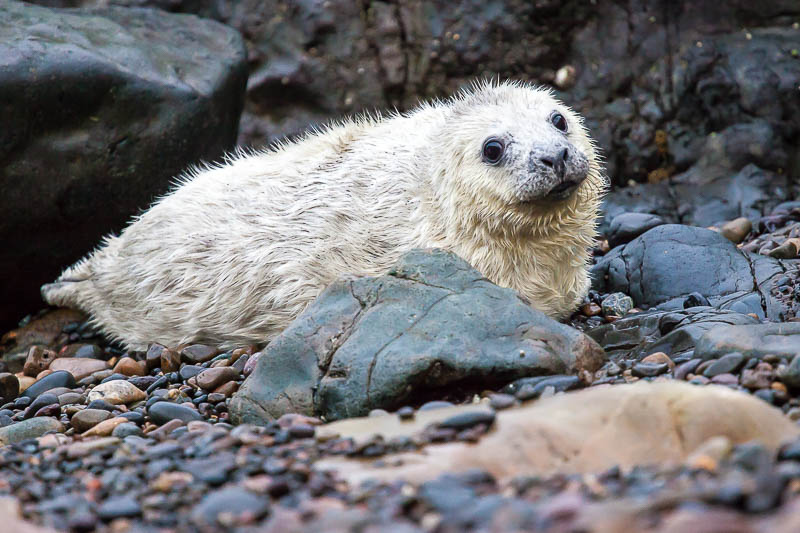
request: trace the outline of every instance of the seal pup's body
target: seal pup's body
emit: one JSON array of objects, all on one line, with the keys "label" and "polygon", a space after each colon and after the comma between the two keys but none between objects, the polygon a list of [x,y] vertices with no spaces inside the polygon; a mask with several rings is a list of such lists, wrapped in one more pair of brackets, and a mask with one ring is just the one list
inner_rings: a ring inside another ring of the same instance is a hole
[{"label": "seal pup's body", "polygon": [[457,253],[495,283],[519,290],[535,307],[556,318],[571,313],[589,288],[587,267],[601,194],[605,186],[595,150],[578,118],[547,91],[516,83],[478,85],[448,100],[425,104],[406,114],[349,120],[260,153],[238,155],[220,165],[191,172],[174,190],[133,221],[119,236],[107,237],[100,247],[41,290],[47,303],[86,310],[100,329],[132,349],[144,349],[151,340],[171,345],[200,342],[229,346],[270,341],[329,284],[341,275],[381,275],[406,252],[416,247],[440,247]]}]

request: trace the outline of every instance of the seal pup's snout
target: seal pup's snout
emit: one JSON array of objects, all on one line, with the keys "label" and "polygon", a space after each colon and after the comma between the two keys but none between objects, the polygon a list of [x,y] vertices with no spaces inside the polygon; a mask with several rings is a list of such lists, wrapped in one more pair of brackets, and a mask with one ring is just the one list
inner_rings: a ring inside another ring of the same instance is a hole
[{"label": "seal pup's snout", "polygon": [[539,175],[542,184],[541,197],[549,199],[561,200],[570,196],[583,182],[588,177],[589,169],[588,158],[572,145],[560,143],[555,146],[538,147],[531,151],[529,162],[529,171],[532,176]]},{"label": "seal pup's snout", "polygon": [[569,157],[569,151],[567,148],[563,148],[560,153],[553,156],[548,155],[541,158],[541,162],[546,166],[553,169],[556,175],[560,180],[564,180],[566,173],[566,168]]}]

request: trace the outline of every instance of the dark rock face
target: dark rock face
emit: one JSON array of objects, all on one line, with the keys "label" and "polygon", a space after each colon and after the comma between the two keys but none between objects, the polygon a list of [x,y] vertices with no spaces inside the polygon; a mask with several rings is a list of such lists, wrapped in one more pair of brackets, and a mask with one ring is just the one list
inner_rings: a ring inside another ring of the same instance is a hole
[{"label": "dark rock face", "polygon": [[687,296],[696,292],[708,299],[712,306],[744,313],[754,313],[760,317],[779,321],[784,311],[783,304],[771,294],[771,287],[776,278],[781,276],[789,269],[794,270],[798,267],[796,261],[781,261],[760,255],[744,253],[720,234],[701,228],[669,224],[656,227],[625,245],[614,249],[600,260],[592,270],[593,288],[601,292],[623,292],[630,295],[639,307],[657,306],[662,309],[681,309]]},{"label": "dark rock face", "polygon": [[740,352],[746,357],[762,357],[768,354],[784,357],[791,358],[800,353],[800,323],[771,323],[767,324],[741,325],[716,328],[707,332],[700,338],[695,351],[696,356],[703,359],[711,359],[718,358],[731,352]]},{"label": "dark rock face", "polygon": [[255,370],[231,401],[231,414],[237,422],[263,422],[287,412],[324,415],[328,420],[363,415],[376,408],[395,408],[447,386],[491,386],[525,376],[572,373],[584,368],[597,369],[605,359],[602,350],[585,335],[532,309],[512,291],[493,285],[457,256],[435,249],[409,252],[387,276],[338,281],[328,288],[286,331],[268,345]]},{"label": "dark rock face", "polygon": [[2,60],[0,84],[0,179],[2,219],[0,241],[6,244],[0,254],[0,278],[14,283],[3,283],[0,293],[0,325],[9,326],[29,311],[42,307],[37,287],[54,279],[62,269],[93,248],[104,234],[121,229],[128,219],[167,190],[171,179],[193,163],[215,160],[234,146],[247,76],[246,53],[241,37],[233,30],[213,21],[143,9],[55,10],[7,1],[0,12],[0,56]]},{"label": "dark rock face", "polygon": [[587,334],[603,347],[610,359],[615,360],[619,357],[642,358],[652,353],[664,352],[676,359],[696,349],[697,344],[706,332],[732,325],[749,325],[758,324],[757,320],[747,315],[728,310],[720,310],[707,307],[696,307],[690,309],[670,311],[655,311],[639,313],[621,318],[611,323],[591,329]]}]

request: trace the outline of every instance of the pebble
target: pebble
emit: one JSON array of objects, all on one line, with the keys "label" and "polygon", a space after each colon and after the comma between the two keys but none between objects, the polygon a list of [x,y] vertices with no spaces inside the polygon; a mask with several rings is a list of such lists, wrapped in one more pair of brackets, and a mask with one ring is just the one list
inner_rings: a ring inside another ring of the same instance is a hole
[{"label": "pebble", "polygon": [[50,370],[61,370],[66,371],[73,375],[76,380],[81,380],[97,372],[107,368],[107,362],[99,360],[87,358],[67,357],[63,357],[55,360],[50,366]]},{"label": "pebble", "polygon": [[144,392],[125,380],[114,380],[95,386],[89,393],[88,398],[90,402],[94,400],[101,399],[113,404],[127,404],[146,399],[147,395]]},{"label": "pebble", "polygon": [[53,360],[54,360],[59,356],[53,351],[37,345],[30,348],[23,366],[23,374],[31,377],[35,377],[41,372],[47,369]]},{"label": "pebble", "polygon": [[83,395],[79,393],[73,392],[66,392],[58,395],[58,401],[62,406],[82,403]]},{"label": "pebble", "polygon": [[742,385],[748,389],[753,390],[769,388],[775,377],[775,372],[771,364],[763,362],[758,362],[754,368],[743,370],[740,379]]},{"label": "pebble", "polygon": [[404,406],[397,410],[396,413],[400,420],[413,420],[415,413],[413,407],[408,406]]},{"label": "pebble", "polygon": [[778,259],[793,259],[797,257],[798,253],[798,249],[794,242],[787,240],[787,241],[773,249],[768,251],[765,255]]},{"label": "pebble", "polygon": [[122,357],[113,368],[114,373],[118,373],[129,377],[134,376],[142,376],[146,374],[146,363],[137,361],[130,357]]},{"label": "pebble", "polygon": [[418,411],[426,411],[455,406],[452,402],[437,400],[433,401],[426,402],[426,403],[419,407]]},{"label": "pebble", "polygon": [[25,440],[39,437],[50,431],[62,432],[64,428],[63,424],[53,417],[35,417],[0,428],[0,444],[11,444]]},{"label": "pebble", "polygon": [[110,436],[115,428],[121,424],[128,423],[128,419],[121,417],[115,417],[102,421],[90,429],[83,433],[83,437],[105,437]]},{"label": "pebble", "polygon": [[716,384],[732,386],[738,385],[738,376],[728,373],[721,373],[723,374],[718,374],[711,378],[711,382]]},{"label": "pebble", "polygon": [[83,344],[79,345],[72,355],[72,357],[83,358],[97,359],[101,359],[103,355],[103,350],[98,346],[94,344]]},{"label": "pebble", "polygon": [[793,357],[791,361],[779,374],[779,379],[789,387],[800,388],[800,354],[798,354]]},{"label": "pebble", "polygon": [[87,404],[87,409],[100,409],[111,412],[117,410],[117,406],[114,405],[103,399],[94,399]]},{"label": "pebble", "polygon": [[34,399],[41,394],[54,388],[61,387],[74,388],[76,385],[75,379],[71,373],[63,370],[59,370],[54,372],[35,382],[22,393],[22,396],[28,397]]},{"label": "pebble", "polygon": [[217,394],[221,394],[226,397],[230,397],[237,391],[239,387],[238,382],[230,381],[216,388],[213,392]]},{"label": "pebble", "polygon": [[669,370],[669,365],[666,363],[659,363],[637,362],[632,368],[632,375],[639,377],[654,377],[663,374]]},{"label": "pebble", "polygon": [[155,343],[154,343],[149,346],[145,356],[145,361],[148,372],[151,372],[155,369],[161,367],[161,355],[163,351],[167,349],[165,346]]},{"label": "pebble", "polygon": [[103,521],[109,521],[120,518],[133,518],[139,516],[142,511],[140,506],[136,499],[128,495],[114,496],[107,499],[99,506],[98,515]]},{"label": "pebble", "polygon": [[99,409],[88,408],[80,411],[71,417],[71,423],[77,432],[82,433],[90,429],[100,423],[108,419],[112,416],[108,411]]},{"label": "pebble", "polygon": [[188,380],[196,376],[206,369],[200,366],[184,364],[180,369],[179,373],[180,377],[184,380]]},{"label": "pebble", "polygon": [[160,368],[164,374],[179,370],[181,363],[181,355],[177,352],[166,348],[160,352]]},{"label": "pebble", "polygon": [[687,378],[687,376],[695,371],[702,362],[702,359],[696,358],[681,364],[676,367],[674,375],[675,379],[683,380]]},{"label": "pebble", "polygon": [[216,525],[218,518],[223,514],[235,516],[247,515],[257,519],[266,514],[269,508],[269,498],[265,496],[260,496],[240,487],[227,487],[207,494],[194,509],[192,513],[192,519],[198,525]]},{"label": "pebble", "polygon": [[667,364],[670,371],[675,370],[676,365],[670,357],[666,353],[662,352],[656,352],[643,358],[640,362],[647,363],[654,363],[658,364],[662,363]]},{"label": "pebble", "polygon": [[249,376],[253,371],[258,361],[262,354],[262,352],[256,352],[249,357],[244,367],[243,372],[243,376]]},{"label": "pebble", "polygon": [[703,307],[707,307],[711,305],[708,299],[699,292],[693,292],[686,297],[683,303],[683,308],[686,309],[703,306]]},{"label": "pebble", "polygon": [[217,367],[204,370],[195,377],[196,382],[199,387],[205,390],[214,390],[226,383],[239,378],[239,372],[235,369],[231,367]]},{"label": "pebble", "polygon": [[489,405],[495,410],[500,410],[505,409],[511,407],[516,403],[516,399],[513,395],[501,393],[497,393],[489,395]]},{"label": "pebble", "polygon": [[43,407],[48,406],[52,404],[58,404],[58,397],[48,392],[40,395],[32,402],[25,412],[25,419],[33,417],[36,412]]},{"label": "pebble", "polygon": [[[187,346],[180,351],[181,358],[190,364],[200,364],[209,361],[215,357],[220,352],[215,348],[210,346],[199,344],[196,344]],[[163,372],[168,372],[163,367],[162,367]]]},{"label": "pebble", "polygon": [[718,375],[726,373],[732,373],[739,369],[744,364],[745,360],[744,356],[738,352],[733,352],[725,355],[714,361],[704,370],[703,374],[705,377],[712,378]]},{"label": "pebble", "polygon": [[492,425],[495,419],[495,413],[492,411],[470,411],[468,412],[460,413],[447,418],[438,424],[440,428],[461,430],[462,429],[470,428],[479,424],[485,424],[488,426]]},{"label": "pebble", "polygon": [[151,420],[156,424],[160,426],[172,420],[179,420],[184,423],[186,423],[197,420],[203,420],[202,415],[197,411],[187,406],[166,401],[162,401],[154,404],[148,408],[148,414]]},{"label": "pebble", "polygon": [[0,403],[6,403],[14,400],[19,396],[20,390],[20,386],[19,379],[13,374],[6,372],[0,373]]},{"label": "pebble", "polygon": [[720,229],[720,234],[735,244],[741,243],[750,232],[752,228],[752,223],[747,217],[740,217],[725,223]]},{"label": "pebble", "polygon": [[601,305],[604,315],[609,316],[624,316],[634,308],[634,304],[631,297],[622,293],[612,293],[603,299]]}]

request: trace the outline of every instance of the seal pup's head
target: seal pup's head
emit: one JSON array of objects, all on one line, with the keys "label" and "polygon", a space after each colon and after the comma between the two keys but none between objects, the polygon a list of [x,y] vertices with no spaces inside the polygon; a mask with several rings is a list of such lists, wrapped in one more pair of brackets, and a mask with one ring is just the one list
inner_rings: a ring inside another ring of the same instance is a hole
[{"label": "seal pup's head", "polygon": [[476,85],[453,98],[441,149],[447,166],[439,172],[440,184],[459,192],[461,206],[478,207],[478,216],[491,220],[523,224],[537,218],[542,225],[549,224],[553,213],[562,213],[584,208],[593,213],[606,186],[597,151],[578,115],[554,97],[551,91],[516,82],[487,82]]}]

